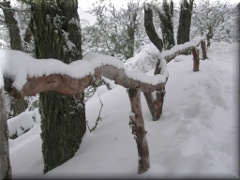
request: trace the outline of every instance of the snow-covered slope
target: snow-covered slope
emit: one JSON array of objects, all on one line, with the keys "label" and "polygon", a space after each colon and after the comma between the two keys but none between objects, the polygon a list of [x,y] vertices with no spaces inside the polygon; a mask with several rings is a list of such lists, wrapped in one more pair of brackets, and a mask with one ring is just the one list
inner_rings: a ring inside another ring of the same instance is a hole
[{"label": "snow-covered slope", "polygon": [[[229,178],[239,177],[238,170],[238,140],[237,136],[238,126],[237,118],[238,108],[238,81],[237,76],[238,48],[238,44],[230,44],[222,42],[220,43],[214,43],[208,52],[209,60],[201,61],[199,72],[192,72],[192,56],[178,56],[176,61],[172,60],[168,65],[169,79],[166,88],[166,93],[162,117],[157,121],[152,121],[145,100],[142,95],[143,112],[147,133],[147,137],[150,153],[150,162],[151,166],[148,172],[141,175],[137,175],[137,147],[129,126],[128,125],[129,120],[130,106],[126,90],[122,86],[117,86],[113,89],[108,91],[101,89],[99,91],[103,106],[101,116],[102,120],[99,123],[97,129],[91,132],[87,131],[80,146],[74,157],[62,165],[43,175],[43,163],[41,151],[40,124],[40,117],[37,110],[33,112],[36,119],[31,130],[14,140],[10,140],[10,157],[12,168],[13,178],[27,177],[36,178],[82,178],[86,177],[97,178],[152,178],[197,177],[201,176],[206,177],[210,177],[215,176],[223,178],[225,176]],[[86,113],[89,126],[93,127],[99,112],[100,104],[98,97],[96,95],[86,103]],[[34,115],[29,112],[25,117]]]}]

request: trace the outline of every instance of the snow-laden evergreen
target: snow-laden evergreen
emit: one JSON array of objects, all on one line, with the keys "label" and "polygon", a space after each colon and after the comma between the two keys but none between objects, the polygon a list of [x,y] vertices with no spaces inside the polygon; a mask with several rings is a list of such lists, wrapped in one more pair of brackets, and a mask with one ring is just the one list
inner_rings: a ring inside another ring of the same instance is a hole
[{"label": "snow-laden evergreen", "polygon": [[130,128],[128,124],[129,120],[130,106],[126,89],[117,85],[113,89],[109,91],[102,86],[97,90],[95,95],[86,102],[86,116],[89,127],[93,127],[97,118],[101,104],[98,98],[98,92],[103,104],[101,115],[102,119],[95,130],[90,133],[88,130],[84,136],[80,148],[73,158],[43,176],[43,164],[41,148],[41,141],[40,116],[37,109],[31,112],[25,112],[13,119],[8,120],[10,129],[18,124],[9,122],[18,121],[24,122],[22,118],[28,116],[30,119],[34,115],[33,127],[26,133],[13,140],[10,139],[10,156],[13,176],[14,180],[22,177],[41,178],[84,178],[88,177],[95,178],[103,178],[107,177],[116,178],[150,178],[199,177],[216,177],[239,178],[238,169],[238,147],[237,128],[238,121],[237,117],[238,109],[238,81],[237,77],[238,57],[238,43],[231,43],[221,42],[213,43],[208,52],[208,60],[200,61],[200,72],[192,72],[193,61],[191,56],[182,55],[178,56],[168,64],[169,78],[166,87],[166,94],[161,118],[157,121],[152,121],[150,113],[148,109],[144,98],[142,97],[143,114],[147,133],[147,137],[150,153],[150,170],[141,175],[137,175],[137,148]]}]

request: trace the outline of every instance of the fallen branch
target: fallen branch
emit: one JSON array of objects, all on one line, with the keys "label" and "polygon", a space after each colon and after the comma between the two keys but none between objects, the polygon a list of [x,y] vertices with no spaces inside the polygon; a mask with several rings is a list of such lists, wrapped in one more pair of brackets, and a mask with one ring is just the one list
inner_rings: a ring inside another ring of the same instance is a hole
[{"label": "fallen branch", "polygon": [[130,120],[129,124],[132,130],[132,133],[137,144],[138,152],[138,173],[141,174],[145,172],[150,168],[149,151],[147,142],[146,135],[147,132],[145,131],[144,122],[142,114],[141,103],[141,92],[139,89],[135,88],[132,88],[128,90],[128,94],[130,101],[131,109],[132,113],[130,115]]},{"label": "fallen branch", "polygon": [[97,128],[98,124],[99,121],[103,119],[101,117],[101,113],[103,105],[103,104],[99,95],[98,95],[100,103],[101,103],[101,105],[98,116],[95,123],[94,127],[90,129],[88,125],[87,123],[87,125],[90,132],[91,132]]}]

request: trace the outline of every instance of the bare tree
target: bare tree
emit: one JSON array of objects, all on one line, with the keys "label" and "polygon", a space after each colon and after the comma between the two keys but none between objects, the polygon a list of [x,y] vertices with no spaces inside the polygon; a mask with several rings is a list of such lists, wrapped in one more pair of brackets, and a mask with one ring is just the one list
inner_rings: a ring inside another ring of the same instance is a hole
[{"label": "bare tree", "polygon": [[[229,6],[228,1],[224,1],[216,0],[215,1],[211,0],[205,0],[201,1],[196,1],[196,5],[197,7],[193,12],[192,25],[193,31],[193,35],[197,34],[201,34],[202,36],[206,31],[207,35],[207,47],[210,47],[211,43],[211,38],[212,40],[217,31],[220,31],[220,33],[223,33],[222,29],[226,29],[228,21],[232,17],[234,13]],[[230,29],[231,28],[235,29],[231,25]]]}]

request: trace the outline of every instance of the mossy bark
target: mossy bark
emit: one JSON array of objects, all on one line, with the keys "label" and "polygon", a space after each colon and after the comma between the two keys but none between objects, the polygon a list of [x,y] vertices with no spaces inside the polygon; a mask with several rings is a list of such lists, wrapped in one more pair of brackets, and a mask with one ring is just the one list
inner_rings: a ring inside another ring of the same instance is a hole
[{"label": "mossy bark", "polygon": [[[78,150],[83,136],[86,130],[85,115],[84,95],[80,94],[76,96],[70,95],[63,95],[56,92],[46,92],[40,93],[39,106],[42,120],[41,125],[42,132],[41,137],[43,141],[42,145],[42,149],[44,164],[44,173],[49,171],[62,164],[74,156],[75,152]],[[82,59],[81,44],[81,39],[80,20],[77,12],[78,6],[78,0],[52,0],[48,1],[42,0],[36,0],[31,7],[32,14],[31,23],[31,30],[33,34],[35,42],[35,52],[36,58],[43,59],[52,58],[60,60],[66,63],[71,63],[72,61]]]}]

